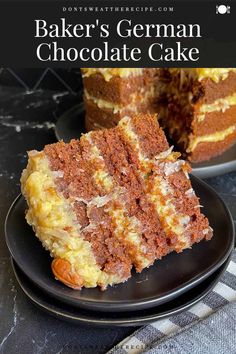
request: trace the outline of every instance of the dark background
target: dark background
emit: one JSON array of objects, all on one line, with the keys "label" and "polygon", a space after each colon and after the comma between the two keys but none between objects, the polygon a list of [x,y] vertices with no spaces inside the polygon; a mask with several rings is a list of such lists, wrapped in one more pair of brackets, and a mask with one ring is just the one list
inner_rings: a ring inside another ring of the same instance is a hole
[{"label": "dark background", "polygon": [[67,91],[73,95],[77,94],[81,90],[82,84],[80,69],[64,69],[42,68],[0,68],[0,85],[13,86],[21,88],[29,91],[33,90],[44,89],[48,89],[58,91]]},{"label": "dark background", "polygon": [[[131,19],[133,23],[164,23],[179,24],[197,23],[201,25],[202,38],[180,38],[181,43],[189,48],[196,47],[200,49],[200,60],[195,62],[188,61],[184,62],[158,62],[158,66],[194,67],[234,67],[236,63],[236,42],[235,29],[236,7],[235,1],[224,1],[223,5],[231,5],[230,13],[222,15],[216,14],[216,6],[222,3],[217,1],[156,1],[152,0],[146,1],[118,1],[108,0],[94,1],[90,0],[70,1],[54,1],[48,0],[47,2],[35,1],[0,1],[0,44],[1,50],[0,65],[4,67],[8,66],[29,67],[45,67],[49,65],[55,67],[118,67],[151,67],[155,65],[148,56],[147,49],[153,42],[162,42],[169,47],[175,46],[176,38],[135,38],[128,39],[120,38],[116,33],[114,24],[123,18]],[[91,60],[86,62],[79,61],[73,62],[40,62],[36,56],[36,49],[39,43],[57,41],[59,46],[67,49],[71,47],[80,48],[88,47],[91,49],[98,46],[102,47],[102,40],[98,35],[98,30],[92,38],[38,38],[34,38],[35,28],[35,19],[42,19],[47,20],[48,24],[53,23],[59,24],[62,17],[66,18],[67,22],[74,24],[79,23],[93,23],[97,18],[101,22],[110,24],[111,28],[109,39],[104,39],[113,47],[119,47],[125,43],[131,47],[140,47],[143,51],[142,61],[136,62],[118,62],[102,61],[95,62]],[[62,12],[62,6],[109,6],[174,6],[174,12],[87,12],[78,13]]]}]

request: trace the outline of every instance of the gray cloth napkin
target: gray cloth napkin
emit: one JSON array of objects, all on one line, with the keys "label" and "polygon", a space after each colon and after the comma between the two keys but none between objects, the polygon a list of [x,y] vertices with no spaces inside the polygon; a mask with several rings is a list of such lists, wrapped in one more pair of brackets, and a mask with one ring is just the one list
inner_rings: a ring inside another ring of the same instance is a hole
[{"label": "gray cloth napkin", "polygon": [[189,310],[169,318],[160,320],[139,329],[112,349],[109,354],[168,354],[201,354],[205,353],[210,354],[236,354],[236,251],[234,251],[230,262],[225,273],[222,276],[220,280],[211,292],[201,301],[197,304],[191,307]]}]

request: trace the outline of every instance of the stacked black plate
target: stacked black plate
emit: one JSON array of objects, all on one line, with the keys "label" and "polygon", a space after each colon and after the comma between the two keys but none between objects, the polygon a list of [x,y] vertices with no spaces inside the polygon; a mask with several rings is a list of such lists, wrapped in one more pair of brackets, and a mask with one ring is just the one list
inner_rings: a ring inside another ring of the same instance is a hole
[{"label": "stacked black plate", "polygon": [[25,214],[26,204],[22,196],[18,197],[11,206],[6,221],[5,230],[7,244],[13,258],[13,266],[17,280],[25,293],[36,305],[58,317],[77,322],[105,326],[118,325],[128,326],[145,324],[182,311],[199,301],[214,287],[227,265],[234,242],[234,228],[231,216],[227,208],[215,191],[202,181],[193,176],[191,176],[193,187],[200,198],[200,204],[204,205],[203,213],[209,218],[210,225],[214,230],[214,235],[211,241],[200,243],[185,251],[180,254],[172,253],[139,274],[134,273],[132,277],[125,283],[110,287],[104,293],[98,289],[85,289],[78,291],[68,288],[55,279],[51,271],[51,259],[48,252],[43,249],[41,244],[25,221]]}]

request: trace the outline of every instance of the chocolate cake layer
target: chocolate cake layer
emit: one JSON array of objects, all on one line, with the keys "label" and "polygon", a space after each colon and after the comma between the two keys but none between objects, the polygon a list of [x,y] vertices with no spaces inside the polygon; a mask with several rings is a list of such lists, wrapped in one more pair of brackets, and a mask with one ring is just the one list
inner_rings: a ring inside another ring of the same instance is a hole
[{"label": "chocolate cake layer", "polygon": [[[149,159],[153,159],[157,155],[164,151],[168,150],[169,146],[164,133],[160,127],[157,121],[157,115],[137,115],[132,118],[132,131],[134,132],[135,136],[139,138],[139,142],[138,143],[140,147],[142,154]],[[142,118],[146,119],[142,123]]]},{"label": "chocolate cake layer", "polygon": [[199,203],[198,199],[194,193],[189,180],[185,178],[183,171],[179,171],[168,176],[167,179],[171,189],[173,190],[172,201],[174,205],[176,210],[179,214],[183,214],[189,217],[190,219],[189,236],[191,240],[190,242],[193,243],[201,241],[202,237],[202,229],[208,230],[208,223],[206,219],[203,214],[201,214]]},{"label": "chocolate cake layer", "polygon": [[110,102],[117,103],[125,105],[129,104],[131,100],[131,94],[135,93],[146,87],[150,87],[150,84],[154,82],[158,79],[158,69],[143,69],[142,75],[134,76],[123,78],[116,76],[112,77],[109,81],[106,81],[103,76],[99,73],[88,77],[84,77],[83,80],[84,87],[89,94],[94,97],[103,99]]},{"label": "chocolate cake layer", "polygon": [[86,127],[90,126],[94,128],[88,130],[94,130],[104,128],[111,128],[117,125],[120,119],[127,115],[134,115],[138,113],[136,112],[143,113],[154,113],[156,110],[156,105],[155,101],[152,97],[142,102],[137,96],[137,100],[131,104],[133,105],[128,105],[118,111],[116,109],[115,113],[114,110],[110,108],[99,108],[94,101],[86,99],[84,100],[86,115]]},{"label": "chocolate cake layer", "polygon": [[[114,113],[113,114],[113,110],[109,109],[101,109],[92,101],[84,100],[85,109],[86,113],[85,122],[86,120],[86,129],[87,131],[100,129],[105,128],[112,128],[116,126],[119,121],[126,113],[125,111],[121,113],[120,112]],[[94,128],[93,129],[89,129],[88,130],[89,126]]]},{"label": "chocolate cake layer", "polygon": [[220,98],[223,98],[231,95],[235,93],[236,91],[236,73],[234,72],[229,72],[229,74],[226,79],[216,82],[210,79],[211,78],[206,78],[201,81],[201,88],[202,94],[200,98],[201,105],[202,104],[206,104],[211,103]]},{"label": "chocolate cake layer", "polygon": [[212,134],[216,132],[219,132],[226,129],[231,126],[236,125],[236,105],[232,106],[228,109],[223,112],[224,111],[215,111],[210,113],[206,113],[203,120],[199,121],[197,116],[192,122],[191,127],[194,135],[197,136]]},{"label": "chocolate cake layer", "polygon": [[229,135],[223,140],[215,142],[207,142],[199,143],[195,149],[191,152],[190,151],[188,157],[191,162],[197,162],[206,161],[223,153],[228,149],[234,144],[236,143],[236,129],[234,132]]},{"label": "chocolate cake layer", "polygon": [[[192,161],[193,151],[197,150],[196,155],[194,152],[194,161],[197,162],[197,160],[202,161],[209,159],[222,153],[231,145],[225,144],[221,141],[228,138],[228,135],[232,134],[236,126],[235,106],[233,106],[225,112],[213,112],[206,114],[205,119],[199,123],[197,117],[191,116],[191,112],[185,115],[183,120],[183,114],[177,104],[169,105],[168,117],[171,119],[163,121],[166,126],[168,135],[171,136],[174,142],[185,155]],[[205,147],[206,151],[201,158],[201,152],[202,154]],[[216,145],[217,149],[215,154],[213,150]],[[220,147],[222,147],[222,152],[219,151]],[[202,146],[199,150],[198,145]],[[210,151],[208,148],[210,145]]]},{"label": "chocolate cake layer", "polygon": [[213,80],[209,77],[204,77],[201,81],[196,69],[165,69],[161,72],[160,76],[164,83],[166,82],[167,86],[164,91],[174,94],[179,94],[183,93],[187,94],[190,104],[191,100],[193,104],[199,103],[200,104],[209,104],[220,98],[232,95],[236,92],[236,71],[229,71],[227,76],[220,78],[220,76],[218,81]]}]

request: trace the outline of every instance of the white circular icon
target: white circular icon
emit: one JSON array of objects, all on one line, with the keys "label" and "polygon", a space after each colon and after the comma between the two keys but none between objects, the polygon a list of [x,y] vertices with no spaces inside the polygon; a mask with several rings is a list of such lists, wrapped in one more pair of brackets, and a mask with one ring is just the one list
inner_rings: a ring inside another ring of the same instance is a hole
[{"label": "white circular icon", "polygon": [[223,5],[219,5],[218,8],[218,13],[221,14],[226,14],[227,12],[227,6]]}]

